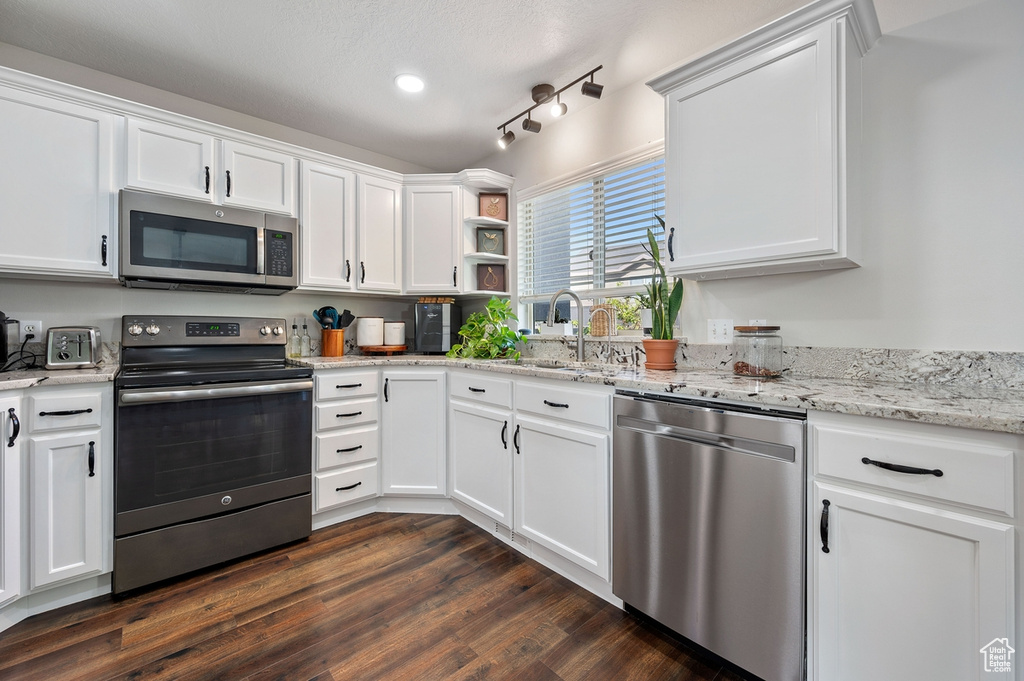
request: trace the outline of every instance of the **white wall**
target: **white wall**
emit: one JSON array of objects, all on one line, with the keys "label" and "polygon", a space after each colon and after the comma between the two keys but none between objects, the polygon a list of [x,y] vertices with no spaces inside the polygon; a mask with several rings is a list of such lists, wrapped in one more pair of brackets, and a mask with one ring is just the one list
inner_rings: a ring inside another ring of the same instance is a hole
[{"label": "white wall", "polygon": [[[683,312],[683,334],[693,341],[706,341],[706,318],[730,318],[739,323],[759,317],[781,325],[784,341],[790,345],[1024,351],[1024,313],[1017,299],[1024,288],[1024,57],[1020,34],[1024,24],[1024,1],[992,0],[906,27],[884,36],[864,59],[864,127],[863,256],[860,268],[822,273],[779,275],[687,284]],[[478,164],[516,176],[516,191],[623,153],[663,136],[663,104],[640,82],[526,139],[525,131],[508,150]]]}]

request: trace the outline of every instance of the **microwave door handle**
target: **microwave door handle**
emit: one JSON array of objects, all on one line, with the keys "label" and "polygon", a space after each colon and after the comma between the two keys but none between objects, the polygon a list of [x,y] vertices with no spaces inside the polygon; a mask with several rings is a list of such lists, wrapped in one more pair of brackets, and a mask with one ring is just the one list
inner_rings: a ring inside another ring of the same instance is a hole
[{"label": "microwave door handle", "polygon": [[265,229],[257,229],[257,253],[256,274],[261,275],[265,274]]}]

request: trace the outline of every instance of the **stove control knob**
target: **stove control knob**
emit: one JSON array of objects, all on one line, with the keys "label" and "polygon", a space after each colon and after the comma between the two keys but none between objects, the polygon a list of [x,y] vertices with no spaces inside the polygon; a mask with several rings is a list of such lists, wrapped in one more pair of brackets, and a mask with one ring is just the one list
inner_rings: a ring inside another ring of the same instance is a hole
[{"label": "stove control knob", "polygon": [[264,326],[260,328],[259,332],[262,336],[266,336],[270,334],[271,332],[271,327],[267,325],[264,325]]},{"label": "stove control knob", "polygon": [[281,326],[275,326],[273,329],[273,334],[276,336],[282,336],[284,333],[284,328]]},{"label": "stove control knob", "polygon": [[128,333],[132,336],[138,336],[142,334],[143,330],[143,326],[138,323],[131,323],[127,329]]},{"label": "stove control knob", "polygon": [[152,325],[147,326],[145,330],[147,334],[151,336],[155,336],[159,334],[160,330],[159,326],[155,324],[150,324]]}]

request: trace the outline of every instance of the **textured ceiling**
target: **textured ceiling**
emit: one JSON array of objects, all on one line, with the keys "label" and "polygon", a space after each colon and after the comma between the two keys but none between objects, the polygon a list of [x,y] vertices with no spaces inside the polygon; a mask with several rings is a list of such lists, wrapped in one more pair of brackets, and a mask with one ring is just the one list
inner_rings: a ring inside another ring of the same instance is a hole
[{"label": "textured ceiling", "polygon": [[[605,96],[720,43],[739,36],[805,4],[805,0],[521,0],[171,0],[0,0],[0,41],[134,81],[442,171],[457,171],[493,153],[498,125],[531,104],[529,89],[541,81],[559,87],[603,63],[596,81],[605,85]],[[980,0],[875,0],[884,32]],[[404,71],[422,76],[426,91],[411,95],[396,89],[393,78]],[[573,88],[564,100],[571,110],[599,104]]]}]

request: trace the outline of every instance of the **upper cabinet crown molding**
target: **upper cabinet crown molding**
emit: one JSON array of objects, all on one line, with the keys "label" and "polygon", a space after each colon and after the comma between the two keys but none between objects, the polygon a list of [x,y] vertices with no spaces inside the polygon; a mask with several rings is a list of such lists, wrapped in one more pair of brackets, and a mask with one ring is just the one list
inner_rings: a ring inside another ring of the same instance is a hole
[{"label": "upper cabinet crown molding", "polygon": [[697,280],[856,267],[860,258],[859,225],[861,55],[878,39],[878,25],[870,0],[820,0],[647,83],[666,98],[666,194],[665,203],[667,271],[682,277]]}]

